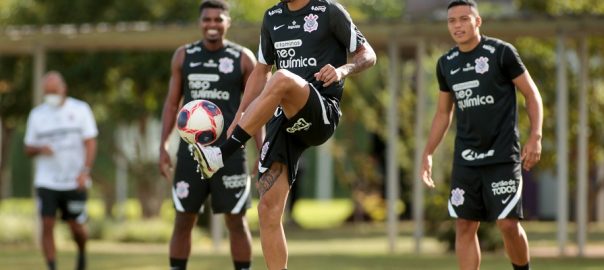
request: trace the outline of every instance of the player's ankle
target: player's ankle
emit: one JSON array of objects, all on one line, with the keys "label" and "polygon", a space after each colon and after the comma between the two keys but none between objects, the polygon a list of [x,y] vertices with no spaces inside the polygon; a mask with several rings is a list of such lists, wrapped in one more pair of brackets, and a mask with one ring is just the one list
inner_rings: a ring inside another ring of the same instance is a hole
[{"label": "player's ankle", "polygon": [[251,262],[247,261],[233,261],[234,267],[235,270],[249,270],[251,267]]},{"label": "player's ankle", "polygon": [[178,270],[185,270],[187,269],[187,265],[188,259],[179,259],[170,257],[170,265],[171,269]]},{"label": "player's ankle", "polygon": [[516,270],[530,270],[530,263],[528,263],[524,265],[520,265],[520,266],[513,263],[512,262],[513,269]]},{"label": "player's ankle", "polygon": [[251,138],[251,135],[249,134],[238,125],[237,125],[233,131],[231,135],[227,140],[220,148],[224,160],[229,157],[239,149],[243,147],[247,141]]}]

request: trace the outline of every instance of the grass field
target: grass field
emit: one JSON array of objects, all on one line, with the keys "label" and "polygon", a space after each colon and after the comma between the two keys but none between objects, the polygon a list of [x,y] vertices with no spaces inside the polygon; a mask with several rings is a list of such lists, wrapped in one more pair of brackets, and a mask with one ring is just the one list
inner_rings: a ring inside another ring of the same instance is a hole
[{"label": "grass field", "polygon": [[[410,234],[411,224],[401,224],[401,234],[397,242],[397,252],[393,254],[387,253],[383,225],[350,225],[335,229],[305,230],[294,228],[287,230],[290,252],[289,269],[327,269],[331,270],[392,269],[402,270],[407,269],[456,269],[456,258],[451,254],[445,253],[443,245],[430,237],[423,242],[425,254],[418,256],[412,252],[413,243]],[[112,242],[92,241],[89,246],[89,270],[109,269],[114,270],[154,270],[167,269],[167,244],[116,243]],[[209,239],[203,238],[194,244],[192,256],[189,263],[189,269],[232,269],[228,249],[228,245],[225,241],[218,250],[214,250]],[[0,246],[0,269],[44,269],[44,264],[40,250],[31,246]],[[539,256],[534,256],[532,261],[533,269],[559,270],[604,269],[604,257],[574,258],[556,258],[555,253],[541,252]],[[502,252],[483,254],[482,269],[496,270],[512,268]],[[529,234],[533,231],[538,235],[534,245],[536,250],[546,250],[554,244],[547,239],[551,237],[551,230],[546,230],[550,225],[545,226],[528,224]],[[61,242],[59,246],[59,254],[58,263],[59,269],[73,269],[74,259],[74,248],[70,242]],[[266,269],[261,254],[257,231],[254,231],[254,269]]]},{"label": "grass field", "polygon": [[[447,252],[444,244],[429,236],[422,241],[423,254],[419,255],[414,254],[413,227],[412,222],[400,222],[399,236],[396,242],[396,253],[388,253],[384,223],[341,224],[351,210],[351,205],[344,200],[326,204],[303,200],[294,211],[294,216],[305,229],[297,227],[286,227],[289,250],[289,269],[316,269],[341,270],[369,269],[386,270],[391,269],[404,270],[457,269],[455,256]],[[604,269],[604,224],[590,224],[587,251],[587,258],[575,258],[576,247],[572,246],[575,227],[570,225],[568,257],[557,259],[556,226],[555,222],[523,222],[530,241],[532,257],[532,269],[561,270]],[[33,228],[33,205],[28,201],[16,203],[5,200],[0,208],[0,236],[5,242],[0,241],[0,270],[6,269],[31,270],[45,269],[45,264],[40,250],[28,241],[10,242],[12,238],[31,239]],[[88,247],[88,270],[163,270],[168,268],[167,240],[158,241],[125,243],[105,239],[90,241]],[[189,262],[189,269],[232,269],[227,242],[223,241],[218,249],[214,248],[206,230],[197,230],[194,240],[193,253]],[[165,234],[162,239],[168,239],[171,228],[171,217],[166,214],[164,218],[152,221],[130,220],[112,225],[112,231],[126,231],[135,227],[136,231],[146,231],[146,238],[154,238],[157,233]],[[58,270],[74,269],[75,249],[68,235],[65,225],[61,224],[55,233],[58,252]],[[512,269],[503,252],[483,253],[482,270]],[[254,211],[250,211],[248,216],[253,229],[254,269],[266,269],[261,253],[257,228],[257,217]],[[162,229],[149,230],[155,226]],[[104,217],[95,217],[97,222]]]}]

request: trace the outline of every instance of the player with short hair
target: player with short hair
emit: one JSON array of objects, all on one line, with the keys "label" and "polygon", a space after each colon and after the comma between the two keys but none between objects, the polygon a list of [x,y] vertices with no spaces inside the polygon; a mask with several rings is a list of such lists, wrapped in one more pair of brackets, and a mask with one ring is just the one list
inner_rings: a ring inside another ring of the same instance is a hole
[{"label": "player with short hair", "polygon": [[29,116],[24,140],[26,155],[34,157],[35,165],[34,185],[36,192],[39,211],[42,218],[42,237],[41,242],[43,251],[49,270],[56,270],[56,250],[53,233],[57,210],[60,210],[62,219],[68,224],[71,231],[78,250],[76,269],[81,270],[86,268],[86,253],[87,230],[85,224],[87,217],[86,207],[87,195],[87,190],[91,185],[90,173],[96,154],[98,131],[94,117],[89,105],[83,101],[67,96],[67,86],[61,74],[56,71],[49,71],[43,78],[43,84],[44,102],[33,109]]},{"label": "player with short hair", "polygon": [[[543,114],[542,101],[537,87],[513,46],[501,40],[481,35],[479,29],[483,23],[474,0],[453,0],[448,3],[448,31],[457,45],[438,59],[436,71],[440,89],[437,108],[423,156],[422,179],[430,187],[435,187],[431,174],[433,153],[448,130],[454,111],[457,116],[457,128],[452,175],[451,192],[448,204],[449,215],[456,219],[456,253],[460,269],[479,269],[481,255],[477,233],[481,221],[495,221],[503,237],[505,249],[515,270],[530,269],[528,240],[519,220],[523,218],[522,207],[522,191],[523,185],[521,169],[529,170],[540,160]],[[531,125],[530,134],[521,152],[517,122],[516,87],[525,98],[527,110]]]},{"label": "player with short hair", "polygon": [[[211,194],[213,213],[224,213],[225,221],[229,234],[232,259],[236,270],[250,269],[251,259],[251,236],[245,214],[251,203],[251,180],[247,169],[244,149],[238,149],[227,163],[224,170],[207,180],[200,180],[201,176],[196,170],[197,165],[191,157],[189,145],[181,140],[177,154],[176,168],[173,173],[167,146],[168,138],[174,127],[175,121],[180,105],[195,99],[204,99],[215,103],[222,111],[226,126],[233,121],[247,80],[255,65],[256,59],[250,50],[225,39],[226,34],[231,22],[228,4],[221,0],[204,0],[199,7],[199,25],[203,38],[193,43],[179,47],[174,53],[171,64],[171,75],[167,97],[164,106],[162,120],[162,129],[159,164],[162,175],[171,181],[173,202],[176,212],[174,228],[170,244],[170,265],[173,270],[186,269],[191,247],[191,232],[196,223],[198,213],[203,211],[203,204]],[[224,142],[226,135],[224,131],[216,143]],[[262,133],[258,132],[257,145],[261,145]]]},{"label": "player with short hair", "polygon": [[[347,11],[334,0],[282,0],[265,12],[261,29],[258,56],[259,62],[249,79],[236,119],[229,129],[232,133],[227,141],[219,147],[204,147],[196,145],[195,154],[203,174],[208,177],[217,172],[232,158],[233,152],[241,148],[249,138],[267,123],[267,136],[262,147],[259,166],[260,178],[257,183],[260,199],[258,208],[262,249],[269,270],[287,268],[287,248],[282,222],[282,217],[290,186],[295,181],[299,157],[308,147],[322,144],[333,135],[341,114],[339,106],[343,91],[344,78],[375,65],[376,56],[372,48],[352,21]],[[348,53],[352,54],[351,61],[347,62]],[[271,75],[273,65],[278,70]]]}]

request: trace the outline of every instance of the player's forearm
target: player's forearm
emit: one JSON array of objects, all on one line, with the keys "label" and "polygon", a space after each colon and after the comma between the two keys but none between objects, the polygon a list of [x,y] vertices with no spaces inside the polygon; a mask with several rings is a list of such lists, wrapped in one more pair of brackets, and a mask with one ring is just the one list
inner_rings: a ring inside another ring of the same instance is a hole
[{"label": "player's forearm", "polygon": [[428,140],[425,147],[423,156],[432,155],[446,134],[450,126],[452,116],[453,115],[441,112],[437,112],[434,117],[429,135]]},{"label": "player's forearm", "polygon": [[542,100],[538,91],[533,91],[531,96],[527,97],[526,104],[531,127],[530,136],[537,139],[542,139],[543,110]]},{"label": "player's forearm", "polygon": [[165,148],[166,148],[166,144],[171,133],[174,127],[176,119],[176,115],[179,107],[172,104],[165,104],[164,107],[162,114],[162,127],[160,143],[160,147]]},{"label": "player's forearm", "polygon": [[95,138],[91,138],[84,141],[85,151],[86,149],[85,153],[84,170],[90,170],[93,166],[97,151],[97,141]]},{"label": "player's forearm", "polygon": [[526,103],[526,107],[531,126],[530,136],[541,139],[542,134],[543,112],[543,108],[542,99],[537,87],[530,75],[528,71],[525,72],[513,80],[514,83],[523,95],[525,99]]},{"label": "player's forearm", "polygon": [[376,61],[376,55],[371,46],[366,43],[359,52],[356,52],[353,56],[350,62],[338,68],[341,71],[344,78],[349,76],[355,74],[359,73],[375,65]]}]

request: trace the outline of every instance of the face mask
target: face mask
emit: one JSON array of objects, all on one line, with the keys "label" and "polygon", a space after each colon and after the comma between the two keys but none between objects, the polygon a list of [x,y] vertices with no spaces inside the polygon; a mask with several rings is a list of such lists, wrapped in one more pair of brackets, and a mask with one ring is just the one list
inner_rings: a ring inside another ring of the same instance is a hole
[{"label": "face mask", "polygon": [[45,103],[53,107],[59,107],[61,104],[63,100],[63,98],[61,95],[55,94],[45,94],[43,100],[44,98],[44,103]]}]

